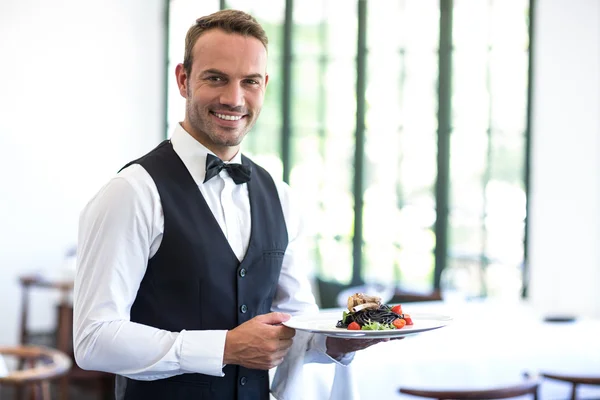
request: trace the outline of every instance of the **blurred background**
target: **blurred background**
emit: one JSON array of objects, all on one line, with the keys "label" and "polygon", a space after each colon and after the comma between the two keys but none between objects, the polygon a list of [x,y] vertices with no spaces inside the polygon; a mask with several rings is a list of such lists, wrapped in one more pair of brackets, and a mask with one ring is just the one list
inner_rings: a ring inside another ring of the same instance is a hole
[{"label": "blurred background", "polygon": [[[244,151],[274,175],[288,181],[306,208],[305,224],[310,241],[308,269],[322,307],[335,307],[339,292],[358,285],[378,285],[393,294],[416,293],[516,301],[524,297],[541,312],[600,317],[600,100],[600,4],[595,0],[202,0],[1,0],[0,5],[0,253],[0,343],[11,345],[20,341],[21,293],[19,278],[25,274],[67,281],[73,274],[79,212],[94,193],[126,163],[152,149],[183,118],[184,104],[175,84],[174,66],[182,61],[185,32],[197,17],[228,7],[251,12],[264,26],[269,36],[269,85],[262,116],[244,143]],[[28,323],[38,327],[51,326],[55,320],[46,294],[32,296]]]}]

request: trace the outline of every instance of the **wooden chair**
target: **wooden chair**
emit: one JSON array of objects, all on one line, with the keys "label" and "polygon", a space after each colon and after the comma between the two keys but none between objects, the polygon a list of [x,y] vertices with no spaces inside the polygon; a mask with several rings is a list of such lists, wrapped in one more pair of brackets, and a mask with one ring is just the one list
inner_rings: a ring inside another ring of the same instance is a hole
[{"label": "wooden chair", "polygon": [[399,389],[400,393],[411,395],[419,397],[436,399],[441,400],[480,400],[507,399],[525,395],[531,395],[534,400],[538,400],[538,394],[539,380],[531,378],[514,385],[478,390],[433,390],[418,388],[413,388],[403,387]]},{"label": "wooden chair", "polygon": [[574,375],[554,373],[542,372],[541,371],[540,376],[544,379],[555,380],[571,384],[571,400],[577,400],[577,389],[579,385],[600,385],[600,376],[590,376]]},{"label": "wooden chair", "polygon": [[5,376],[0,376],[0,386],[5,385],[16,386],[22,393],[23,389],[29,389],[32,399],[39,400],[51,400],[49,382],[66,374],[72,365],[71,360],[65,353],[54,349],[40,346],[0,346],[0,356],[11,356],[23,361],[29,367],[14,371]]},{"label": "wooden chair", "polygon": [[[69,280],[61,281],[51,281],[35,276],[22,276],[20,280],[22,291],[21,319],[20,336],[22,345],[38,344],[42,343],[55,348],[67,355],[71,361],[71,366],[68,372],[61,377],[58,381],[59,388],[58,392],[60,400],[69,400],[71,384],[75,384],[81,387],[90,387],[98,393],[100,398],[107,399],[114,397],[114,375],[103,372],[82,370],[75,362],[72,343],[73,315],[73,309],[71,301],[71,295],[73,288],[73,281]],[[61,295],[56,308],[56,319],[55,330],[51,332],[34,332],[29,329],[28,322],[30,294],[33,289],[41,289],[58,291]],[[20,367],[24,366],[20,362]]]},{"label": "wooden chair", "polygon": [[[73,289],[73,281],[69,280],[61,281],[49,281],[40,277],[27,275],[20,278],[22,300],[21,301],[20,342],[22,345],[31,344],[40,344],[40,342],[52,342],[53,347],[59,347],[54,342],[58,339],[66,343],[68,335],[67,330],[71,328],[67,326],[61,326],[62,331],[52,331],[48,332],[44,331],[31,331],[28,326],[30,299],[30,294],[33,289],[42,289],[58,291],[60,294],[59,306],[62,305],[70,304],[70,295]],[[60,308],[57,317],[57,325],[60,325]]]}]

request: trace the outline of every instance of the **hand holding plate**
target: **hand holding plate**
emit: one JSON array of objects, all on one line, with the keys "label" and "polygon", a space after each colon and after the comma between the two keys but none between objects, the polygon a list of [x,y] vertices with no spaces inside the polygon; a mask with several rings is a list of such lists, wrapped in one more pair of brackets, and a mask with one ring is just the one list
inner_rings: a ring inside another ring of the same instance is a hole
[{"label": "hand holding plate", "polygon": [[227,332],[223,363],[239,365],[253,369],[268,370],[280,364],[292,345],[292,340],[296,331],[280,324],[290,319],[288,314],[275,312],[258,316]]}]

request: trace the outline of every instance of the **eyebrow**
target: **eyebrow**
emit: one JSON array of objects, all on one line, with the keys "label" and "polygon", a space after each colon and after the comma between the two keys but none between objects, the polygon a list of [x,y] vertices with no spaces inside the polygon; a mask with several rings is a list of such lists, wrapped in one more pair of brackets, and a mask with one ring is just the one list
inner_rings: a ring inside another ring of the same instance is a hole
[{"label": "eyebrow", "polygon": [[[208,75],[213,74],[224,76],[227,76],[227,74],[217,69],[215,69],[211,68],[204,71],[203,71],[201,75],[204,76]],[[264,78],[262,74],[258,73],[253,73],[255,74],[251,74],[244,76],[244,79],[258,79],[263,80]]]}]

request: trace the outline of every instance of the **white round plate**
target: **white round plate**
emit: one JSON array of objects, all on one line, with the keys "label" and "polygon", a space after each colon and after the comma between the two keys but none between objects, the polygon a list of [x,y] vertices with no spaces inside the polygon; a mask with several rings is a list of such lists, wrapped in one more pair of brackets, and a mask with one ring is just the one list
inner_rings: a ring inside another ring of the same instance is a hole
[{"label": "white round plate", "polygon": [[322,334],[333,337],[362,339],[391,338],[396,338],[415,334],[444,327],[452,321],[452,317],[436,314],[410,313],[414,325],[407,325],[401,329],[372,331],[364,330],[351,330],[336,327],[337,322],[342,319],[342,310],[338,311],[324,311],[317,314],[306,314],[292,317],[282,324],[288,327],[299,330]]}]

